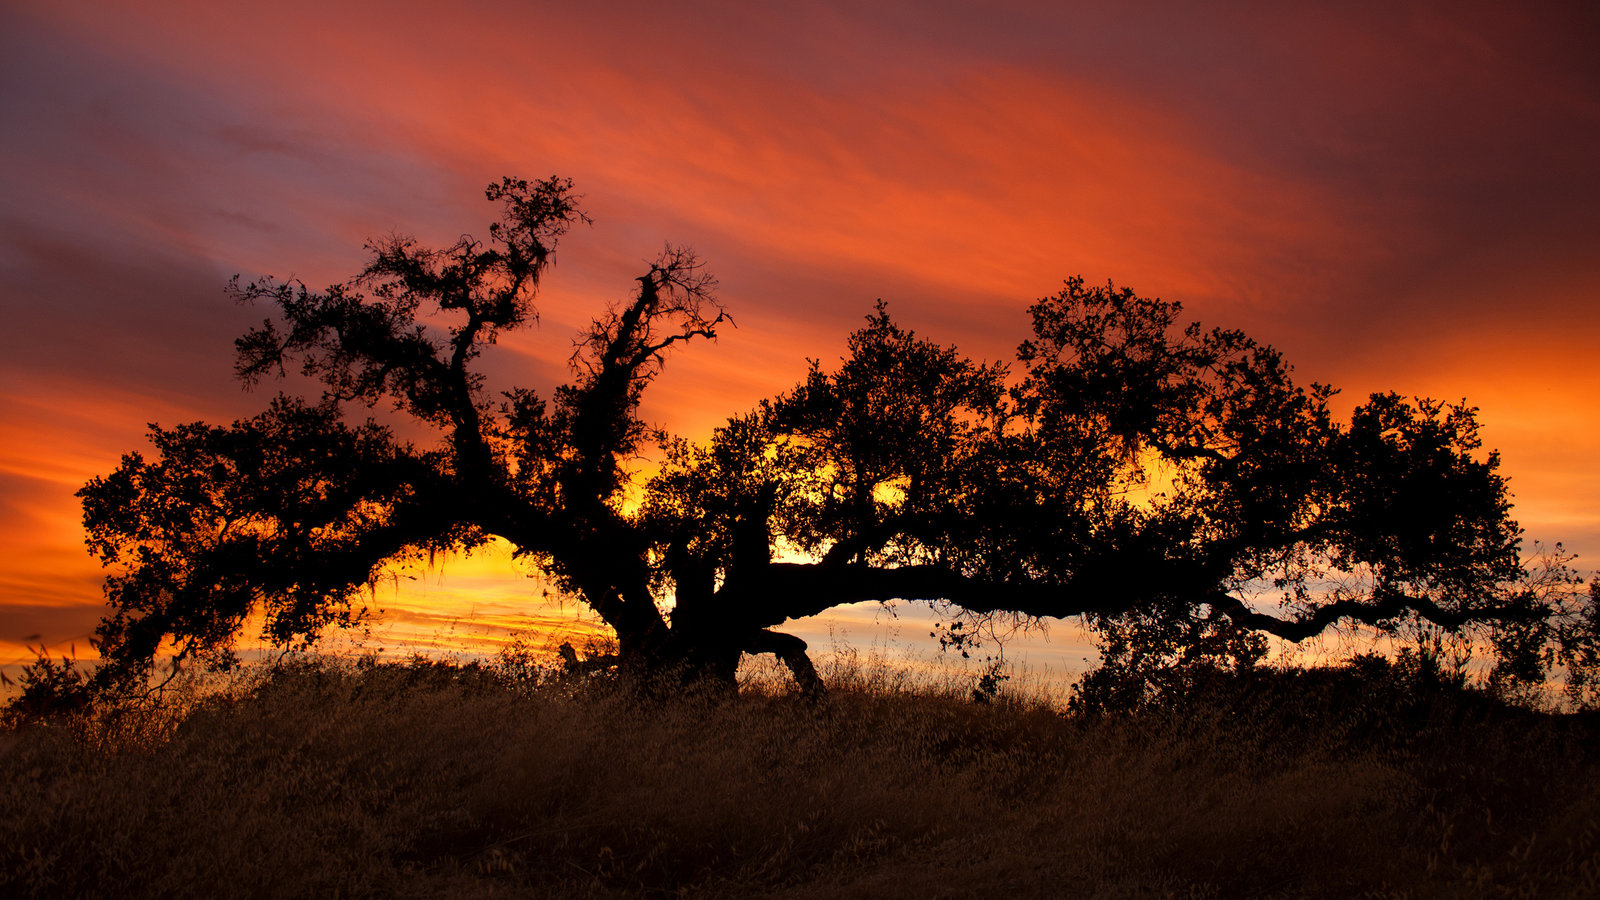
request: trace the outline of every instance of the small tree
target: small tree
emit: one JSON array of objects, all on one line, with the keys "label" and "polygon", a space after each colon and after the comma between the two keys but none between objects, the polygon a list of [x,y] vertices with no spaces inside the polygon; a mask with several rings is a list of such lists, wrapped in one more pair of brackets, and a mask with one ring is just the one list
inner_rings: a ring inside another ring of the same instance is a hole
[{"label": "small tree", "polygon": [[[522,387],[492,397],[471,364],[502,333],[534,321],[533,296],[560,235],[583,218],[567,181],[504,181],[487,191],[504,209],[484,244],[467,237],[440,251],[397,238],[371,245],[372,259],[357,278],[322,292],[270,279],[232,287],[239,300],[267,304],[275,315],[239,340],[239,375],[250,383],[294,367],[325,386],[316,402],[278,396],[260,416],[224,427],[195,424],[152,431],[156,459],[135,455],[82,490],[91,550],[115,569],[97,642],[111,672],[141,674],[166,640],[181,658],[222,660],[249,612],[265,609],[269,639],[307,643],[326,627],[359,619],[361,591],[388,562],[502,537],[616,630],[620,665],[731,682],[741,653],[776,653],[808,692],[821,688],[801,640],[776,630],[785,621],[860,600],[923,599],[966,617],[1081,617],[1104,636],[1111,666],[1143,685],[1174,666],[1253,664],[1267,634],[1298,641],[1343,623],[1474,632],[1500,652],[1495,678],[1519,685],[1561,667],[1580,694],[1594,681],[1595,609],[1568,574],[1535,586],[1519,561],[1519,539],[1495,453],[1482,454],[1473,408],[1376,394],[1343,425],[1332,420],[1328,386],[1297,386],[1279,353],[1236,332],[1178,325],[1180,306],[1076,279],[1032,308],[1034,336],[1018,349],[1018,369],[973,362],[896,325],[881,302],[831,373],[816,363],[800,386],[728,421],[702,446],[667,437],[638,418],[639,399],[675,346],[714,335],[728,319],[698,258],[670,247],[639,278],[634,298],[598,317],[577,341],[571,382],[544,396]],[[633,458],[652,440],[667,454],[635,512],[623,502]],[[421,447],[350,411],[388,404],[439,437]]]},{"label": "small tree", "polygon": [[[70,719],[91,707],[94,699],[92,687],[73,655],[63,654],[58,660],[51,657],[47,648],[42,645],[35,652],[35,661],[23,666],[16,686],[19,692],[0,709],[0,723],[11,725],[50,724]],[[8,686],[14,685],[10,678],[0,672],[0,682]]]}]

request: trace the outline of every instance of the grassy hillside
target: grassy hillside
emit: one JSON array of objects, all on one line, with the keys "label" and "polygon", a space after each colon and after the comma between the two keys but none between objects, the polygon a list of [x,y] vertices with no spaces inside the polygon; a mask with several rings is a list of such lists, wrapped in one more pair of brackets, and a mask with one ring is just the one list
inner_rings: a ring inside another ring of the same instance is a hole
[{"label": "grassy hillside", "polygon": [[979,704],[952,691],[887,690],[851,671],[833,672],[833,694],[816,706],[756,684],[739,696],[657,697],[607,683],[568,681],[498,669],[321,663],[282,668],[159,708],[9,728],[0,735],[0,896],[763,896],[1407,897],[1600,895],[1600,775],[1594,722],[1507,710],[1464,693],[1419,698],[1391,680],[1325,673],[1268,675],[1172,709],[1124,717],[1073,717],[1017,700]]}]

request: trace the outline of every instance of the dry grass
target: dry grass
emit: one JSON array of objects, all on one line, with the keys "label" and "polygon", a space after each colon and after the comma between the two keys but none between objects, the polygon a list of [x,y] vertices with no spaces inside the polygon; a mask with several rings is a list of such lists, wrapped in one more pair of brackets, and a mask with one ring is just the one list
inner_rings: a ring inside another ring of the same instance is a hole
[{"label": "dry grass", "polygon": [[1320,694],[1289,709],[1270,689],[1137,719],[1071,719],[1035,702],[971,703],[961,685],[930,687],[847,662],[830,673],[833,695],[812,707],[756,676],[739,697],[653,697],[599,682],[577,684],[474,669],[314,664],[267,672],[165,709],[0,733],[0,896],[782,896],[1587,897],[1600,895],[1600,781],[1591,722],[1510,713],[1472,704],[1398,708],[1380,698],[1355,704]]}]

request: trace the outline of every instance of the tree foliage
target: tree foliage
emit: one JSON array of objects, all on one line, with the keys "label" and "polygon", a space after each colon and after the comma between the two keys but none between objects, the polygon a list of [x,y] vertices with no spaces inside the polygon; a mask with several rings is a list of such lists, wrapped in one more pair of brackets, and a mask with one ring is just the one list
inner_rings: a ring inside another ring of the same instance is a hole
[{"label": "tree foliage", "polygon": [[[1033,331],[1013,365],[978,363],[895,324],[881,301],[831,371],[816,362],[797,387],[732,418],[701,445],[670,437],[641,420],[638,402],[673,350],[729,323],[710,276],[690,251],[670,247],[639,276],[633,297],[601,314],[575,341],[571,380],[543,395],[523,386],[492,394],[473,362],[502,334],[535,322],[534,296],[560,236],[584,218],[567,180],[491,184],[486,195],[503,209],[483,243],[467,236],[440,250],[398,237],[370,244],[371,261],[352,281],[319,291],[269,278],[231,287],[238,300],[267,306],[272,315],[238,341],[238,375],[249,384],[295,369],[324,385],[315,401],[280,396],[252,420],[152,429],[153,459],[136,454],[82,490],[91,551],[113,568],[97,647],[115,671],[140,675],[165,642],[182,658],[222,660],[246,617],[262,610],[273,642],[309,642],[324,628],[360,618],[363,589],[392,561],[503,538],[616,630],[622,664],[730,680],[741,653],[777,653],[808,691],[820,688],[801,640],[774,630],[788,620],[861,600],[922,600],[947,607],[958,643],[972,618],[1080,617],[1104,638],[1100,691],[1141,693],[1163,672],[1255,664],[1272,635],[1295,642],[1350,625],[1470,636],[1495,652],[1494,684],[1528,686],[1561,669],[1575,695],[1592,696],[1596,666],[1596,607],[1562,557],[1528,572],[1496,453],[1483,452],[1474,408],[1379,393],[1336,422],[1330,386],[1296,384],[1281,354],[1239,332],[1180,323],[1181,306],[1075,278],[1032,307]],[[391,406],[437,437],[418,445],[360,413]],[[640,452],[659,442],[665,462],[642,486],[642,504],[624,503]]]}]

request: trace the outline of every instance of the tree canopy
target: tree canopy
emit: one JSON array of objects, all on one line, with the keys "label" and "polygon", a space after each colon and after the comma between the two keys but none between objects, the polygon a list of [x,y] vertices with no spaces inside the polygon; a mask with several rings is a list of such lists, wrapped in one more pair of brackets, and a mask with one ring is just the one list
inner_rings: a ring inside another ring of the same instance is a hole
[{"label": "tree canopy", "polygon": [[[815,363],[798,386],[730,419],[702,444],[674,438],[640,419],[639,401],[671,353],[730,324],[712,278],[692,251],[668,247],[639,277],[631,299],[605,311],[576,339],[569,382],[542,393],[523,386],[492,394],[474,362],[502,334],[536,322],[535,295],[560,237],[584,218],[569,180],[504,180],[486,191],[502,212],[483,242],[467,236],[440,250],[395,237],[369,244],[370,260],[353,280],[317,292],[296,281],[233,281],[230,293],[271,313],[237,342],[239,378],[251,384],[295,370],[323,385],[315,400],[278,395],[259,416],[225,425],[152,426],[153,456],[134,453],[81,490],[91,551],[112,568],[97,646],[112,672],[138,676],[165,645],[181,659],[223,660],[250,613],[264,611],[269,639],[292,645],[360,617],[363,593],[388,563],[501,537],[617,632],[619,665],[731,681],[741,653],[776,653],[808,692],[821,688],[802,641],[777,629],[786,621],[859,600],[921,600],[948,607],[958,642],[972,617],[1079,617],[1101,635],[1107,670],[1141,673],[1190,665],[1252,665],[1270,635],[1296,642],[1347,625],[1465,636],[1492,649],[1497,684],[1534,685],[1559,670],[1576,697],[1592,696],[1600,621],[1564,558],[1529,572],[1496,453],[1483,451],[1473,407],[1377,393],[1337,422],[1327,385],[1297,385],[1280,353],[1236,331],[1182,323],[1180,305],[1073,278],[1031,307],[1033,329],[1012,364],[976,362],[899,326],[880,301],[835,368]],[[641,482],[643,503],[625,503],[640,451],[655,443],[665,456],[659,471]],[[404,441],[367,411],[390,406],[437,439]]]}]

